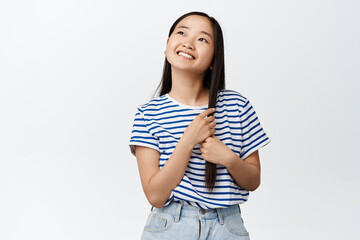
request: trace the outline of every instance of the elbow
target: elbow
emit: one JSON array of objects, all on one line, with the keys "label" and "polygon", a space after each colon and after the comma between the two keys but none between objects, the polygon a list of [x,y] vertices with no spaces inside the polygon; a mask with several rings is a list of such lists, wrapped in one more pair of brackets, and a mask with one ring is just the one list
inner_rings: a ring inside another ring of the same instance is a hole
[{"label": "elbow", "polygon": [[245,190],[247,190],[253,192],[254,191],[260,186],[258,185],[254,186],[252,186]]},{"label": "elbow", "polygon": [[260,185],[260,179],[256,180],[258,181],[251,182],[251,184],[250,184],[245,188],[247,191],[251,191],[252,192],[256,190]]},{"label": "elbow", "polygon": [[152,204],[150,203],[153,207],[158,208],[162,208],[164,205],[165,204],[160,202],[156,202]]},{"label": "elbow", "polygon": [[144,192],[147,199],[150,205],[156,208],[162,208],[165,204],[168,199],[168,195],[164,193],[162,188],[158,189],[153,186],[149,184],[144,188]]},{"label": "elbow", "polygon": [[147,196],[147,199],[151,206],[155,207],[156,208],[161,208],[165,205],[166,199],[165,201],[159,197],[154,195],[154,194]]},{"label": "elbow", "polygon": [[255,177],[253,179],[251,182],[251,183],[248,190],[253,192],[254,191],[260,186],[261,180],[260,171],[259,174]]}]

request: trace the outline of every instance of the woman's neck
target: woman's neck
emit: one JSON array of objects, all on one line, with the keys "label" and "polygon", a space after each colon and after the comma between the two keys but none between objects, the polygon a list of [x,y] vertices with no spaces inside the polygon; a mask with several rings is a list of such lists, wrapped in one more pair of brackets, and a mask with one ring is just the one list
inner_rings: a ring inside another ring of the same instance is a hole
[{"label": "woman's neck", "polygon": [[180,102],[187,105],[194,106],[201,106],[207,104],[209,99],[209,90],[203,87],[203,79],[205,74],[197,75],[182,71],[178,71],[172,68],[172,87],[169,93],[170,97],[171,97]]}]

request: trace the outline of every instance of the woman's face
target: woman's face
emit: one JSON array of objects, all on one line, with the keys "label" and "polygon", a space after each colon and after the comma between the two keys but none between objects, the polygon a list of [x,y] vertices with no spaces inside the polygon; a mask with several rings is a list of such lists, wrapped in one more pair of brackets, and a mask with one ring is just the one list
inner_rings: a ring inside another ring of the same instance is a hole
[{"label": "woman's face", "polygon": [[197,74],[205,73],[212,61],[214,54],[214,36],[211,24],[208,18],[197,15],[190,15],[179,22],[176,26],[170,37],[168,38],[167,43],[166,54],[168,62],[171,64],[172,68],[176,68],[181,70],[185,70]]}]

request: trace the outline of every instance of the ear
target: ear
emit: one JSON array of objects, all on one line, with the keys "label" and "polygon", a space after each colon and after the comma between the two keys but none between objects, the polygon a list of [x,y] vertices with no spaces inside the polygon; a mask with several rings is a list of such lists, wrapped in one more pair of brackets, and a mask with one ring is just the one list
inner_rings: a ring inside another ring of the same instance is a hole
[{"label": "ear", "polygon": [[168,37],[166,44],[168,44],[169,40],[169,39]]}]

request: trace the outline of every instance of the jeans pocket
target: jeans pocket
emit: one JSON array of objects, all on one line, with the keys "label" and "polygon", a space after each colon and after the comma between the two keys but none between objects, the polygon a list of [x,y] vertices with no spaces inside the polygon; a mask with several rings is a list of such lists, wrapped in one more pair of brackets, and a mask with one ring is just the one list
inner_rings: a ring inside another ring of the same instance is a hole
[{"label": "jeans pocket", "polygon": [[231,236],[237,236],[241,237],[239,239],[249,240],[249,234],[244,225],[244,223],[240,213],[239,213],[228,216],[227,215],[224,219],[224,224],[231,234],[234,234]]},{"label": "jeans pocket", "polygon": [[146,231],[154,232],[158,232],[163,231],[171,227],[174,221],[174,217],[170,214],[164,212],[160,212],[153,210],[149,215],[145,226],[144,229]]}]

